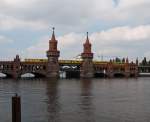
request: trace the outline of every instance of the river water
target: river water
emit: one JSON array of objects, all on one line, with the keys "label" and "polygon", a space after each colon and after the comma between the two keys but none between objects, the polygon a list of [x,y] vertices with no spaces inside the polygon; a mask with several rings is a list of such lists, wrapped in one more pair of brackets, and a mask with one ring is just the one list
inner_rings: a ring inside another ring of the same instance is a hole
[{"label": "river water", "polygon": [[86,80],[78,79],[61,79],[57,80],[35,79],[22,79],[17,81],[10,79],[0,79],[0,122],[11,122],[11,98],[14,93],[18,93],[21,97],[22,106],[22,122],[149,122],[150,120],[150,78],[139,78],[137,79],[84,79]]}]

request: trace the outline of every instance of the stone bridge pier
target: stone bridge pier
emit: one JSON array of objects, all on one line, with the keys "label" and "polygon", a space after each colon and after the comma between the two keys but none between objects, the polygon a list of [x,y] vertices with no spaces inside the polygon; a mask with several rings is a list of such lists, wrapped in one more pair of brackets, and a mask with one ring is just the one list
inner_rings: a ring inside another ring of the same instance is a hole
[{"label": "stone bridge pier", "polygon": [[114,76],[113,71],[113,67],[112,60],[110,60],[110,62],[108,64],[107,76],[110,78],[113,78]]},{"label": "stone bridge pier", "polygon": [[21,73],[20,75],[21,71],[20,72],[21,68],[21,64],[20,60],[19,55],[16,55],[15,59],[14,57],[13,68],[13,75],[12,75],[14,79],[16,79],[20,77],[21,77]]},{"label": "stone bridge pier", "polygon": [[81,54],[83,61],[81,66],[80,75],[81,78],[90,78],[94,77],[94,67],[92,59],[93,61],[93,54],[91,50],[91,44],[88,37],[88,31],[87,33],[87,37],[86,41],[83,45],[84,49],[83,48],[83,53]]}]

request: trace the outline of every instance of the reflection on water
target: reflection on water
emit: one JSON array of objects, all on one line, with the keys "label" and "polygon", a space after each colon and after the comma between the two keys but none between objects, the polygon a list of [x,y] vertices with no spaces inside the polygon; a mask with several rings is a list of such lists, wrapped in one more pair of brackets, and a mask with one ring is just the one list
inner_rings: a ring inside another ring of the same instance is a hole
[{"label": "reflection on water", "polygon": [[48,121],[57,122],[59,122],[59,112],[60,108],[59,97],[58,90],[57,86],[58,88],[58,82],[59,84],[58,80],[56,80],[49,82],[47,80],[46,85],[46,94],[48,98],[46,102],[47,104],[47,110],[49,114],[48,115]]},{"label": "reflection on water", "polygon": [[92,103],[92,100],[93,96],[91,92],[92,92],[92,83],[91,79],[84,79],[82,80],[81,81],[81,99],[80,97],[81,101],[80,105],[81,109],[81,114],[83,117],[82,122],[93,122],[95,121],[94,116],[94,107]]},{"label": "reflection on water", "polygon": [[11,96],[17,92],[21,96],[22,104],[22,122],[83,122],[142,122],[148,122],[150,119],[150,86],[150,78],[141,78],[137,79],[62,79],[56,80],[36,79],[28,80],[24,79],[16,81],[10,79],[0,80],[0,122],[11,122]]}]

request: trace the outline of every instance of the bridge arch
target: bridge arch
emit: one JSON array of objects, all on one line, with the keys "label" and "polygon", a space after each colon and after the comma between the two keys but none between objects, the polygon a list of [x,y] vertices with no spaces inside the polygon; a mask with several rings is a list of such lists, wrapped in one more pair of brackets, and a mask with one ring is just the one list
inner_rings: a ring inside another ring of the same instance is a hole
[{"label": "bridge arch", "polygon": [[72,65],[64,64],[66,65],[61,65],[60,68],[60,77],[71,78],[79,78],[80,76],[80,66],[78,65]]},{"label": "bridge arch", "polygon": [[97,78],[103,78],[108,77],[106,73],[102,72],[96,72],[95,74],[94,72],[94,77]]},{"label": "bridge arch", "polygon": [[1,73],[0,74],[0,78],[6,78],[7,76],[7,74]]},{"label": "bridge arch", "polygon": [[125,74],[120,72],[116,73],[115,73],[112,75],[116,78],[121,78],[125,77]]},{"label": "bridge arch", "polygon": [[77,71],[73,70],[75,71],[71,70],[69,71],[65,71],[66,77],[67,78],[80,78],[80,71]]},{"label": "bridge arch", "polygon": [[34,78],[36,76],[32,73],[25,73],[21,75],[21,78]]},{"label": "bridge arch", "polygon": [[130,77],[136,77],[136,76],[135,72],[134,74],[130,74]]},{"label": "bridge arch", "polygon": [[46,74],[38,73],[37,72],[35,73],[34,74],[36,78],[39,78],[44,77],[42,78],[46,77]]},{"label": "bridge arch", "polygon": [[2,73],[4,72],[0,73],[0,78],[13,78],[13,75],[8,73]]},{"label": "bridge arch", "polygon": [[22,73],[21,76],[23,78],[35,78],[46,77],[46,75],[41,73],[31,72],[25,72],[27,73]]}]

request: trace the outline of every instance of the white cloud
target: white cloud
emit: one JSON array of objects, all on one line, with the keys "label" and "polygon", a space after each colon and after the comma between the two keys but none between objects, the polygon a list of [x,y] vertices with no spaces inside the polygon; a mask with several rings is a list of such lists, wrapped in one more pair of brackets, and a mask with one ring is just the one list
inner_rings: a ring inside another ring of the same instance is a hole
[{"label": "white cloud", "polygon": [[119,23],[123,23],[127,25],[131,25],[148,24],[150,17],[148,11],[150,11],[150,4],[149,0],[120,0],[117,5],[118,6],[114,6],[114,4],[113,0],[78,0],[73,1],[67,0],[60,0],[62,1],[54,0],[42,0],[44,1],[38,0],[1,0],[0,3],[0,26],[4,28],[1,29],[4,29],[6,25],[6,28],[10,29],[17,28],[42,29],[46,29],[50,26],[54,26],[58,27],[62,31],[64,31],[68,33],[69,31],[73,32],[74,31],[84,31],[89,29],[92,28],[96,21],[97,22],[108,22],[108,25],[114,25],[114,22],[116,26]]},{"label": "white cloud", "polygon": [[127,42],[132,42],[132,41],[134,42],[146,40],[150,38],[150,25],[140,25],[142,26],[134,27],[127,27],[129,26],[121,27],[117,27],[109,29],[105,31],[93,33],[91,36],[91,38],[95,41],[99,42],[101,44],[105,44],[124,42],[124,41]]},{"label": "white cloud", "polygon": [[82,36],[84,35],[80,34],[74,33],[70,33],[63,36],[59,37],[58,38],[59,42],[58,40],[59,44],[58,46],[61,48],[65,47],[66,45],[66,47],[75,46],[76,44],[80,45],[82,42],[82,38],[83,40]]},{"label": "white cloud", "polygon": [[0,15],[0,23],[1,27],[0,29],[3,30],[10,30],[16,28],[25,28],[29,29],[33,30],[31,29],[36,30],[47,29],[47,27],[46,23],[43,22],[39,20],[40,21],[36,20],[38,21],[29,21],[31,20],[27,21],[19,19],[17,19],[13,17],[8,16]]},{"label": "white cloud", "polygon": [[22,6],[20,7],[24,6],[34,4],[34,2],[37,0],[25,0],[27,1],[23,0],[3,0],[5,3],[11,6],[13,5],[14,6],[19,6],[17,7]]},{"label": "white cloud", "polygon": [[150,3],[150,1],[148,0],[120,0],[119,3],[119,7],[122,8],[127,8],[139,5],[143,4]]},{"label": "white cloud", "polygon": [[[111,7],[112,7],[110,0],[104,0],[106,1],[100,0],[101,1],[95,0],[92,1],[88,0],[84,0],[80,1],[78,0],[74,1],[66,0],[59,1],[55,0],[47,0],[39,1],[41,0],[22,1],[16,0],[12,1],[6,0],[1,0],[0,3],[0,7],[1,15],[6,16],[6,15],[10,17],[11,18],[15,18],[15,19],[18,23],[21,21],[20,26],[18,27],[26,27],[23,25],[28,25],[30,26],[29,22],[40,21],[44,22],[47,26],[53,25],[68,29],[78,28],[76,29],[78,30],[79,26],[81,31],[81,26],[85,28],[86,28],[87,25],[91,26],[91,22],[95,21],[95,18],[102,13],[97,13],[101,11],[98,10],[100,10],[104,11]],[[15,29],[15,24],[11,23],[11,19],[8,25],[9,26],[13,26]],[[1,21],[0,25],[4,25]],[[37,26],[42,26],[39,24],[37,24]],[[26,22],[28,24],[26,24],[22,22]],[[5,20],[1,18],[0,20]],[[16,25],[18,28],[17,24]]]}]

